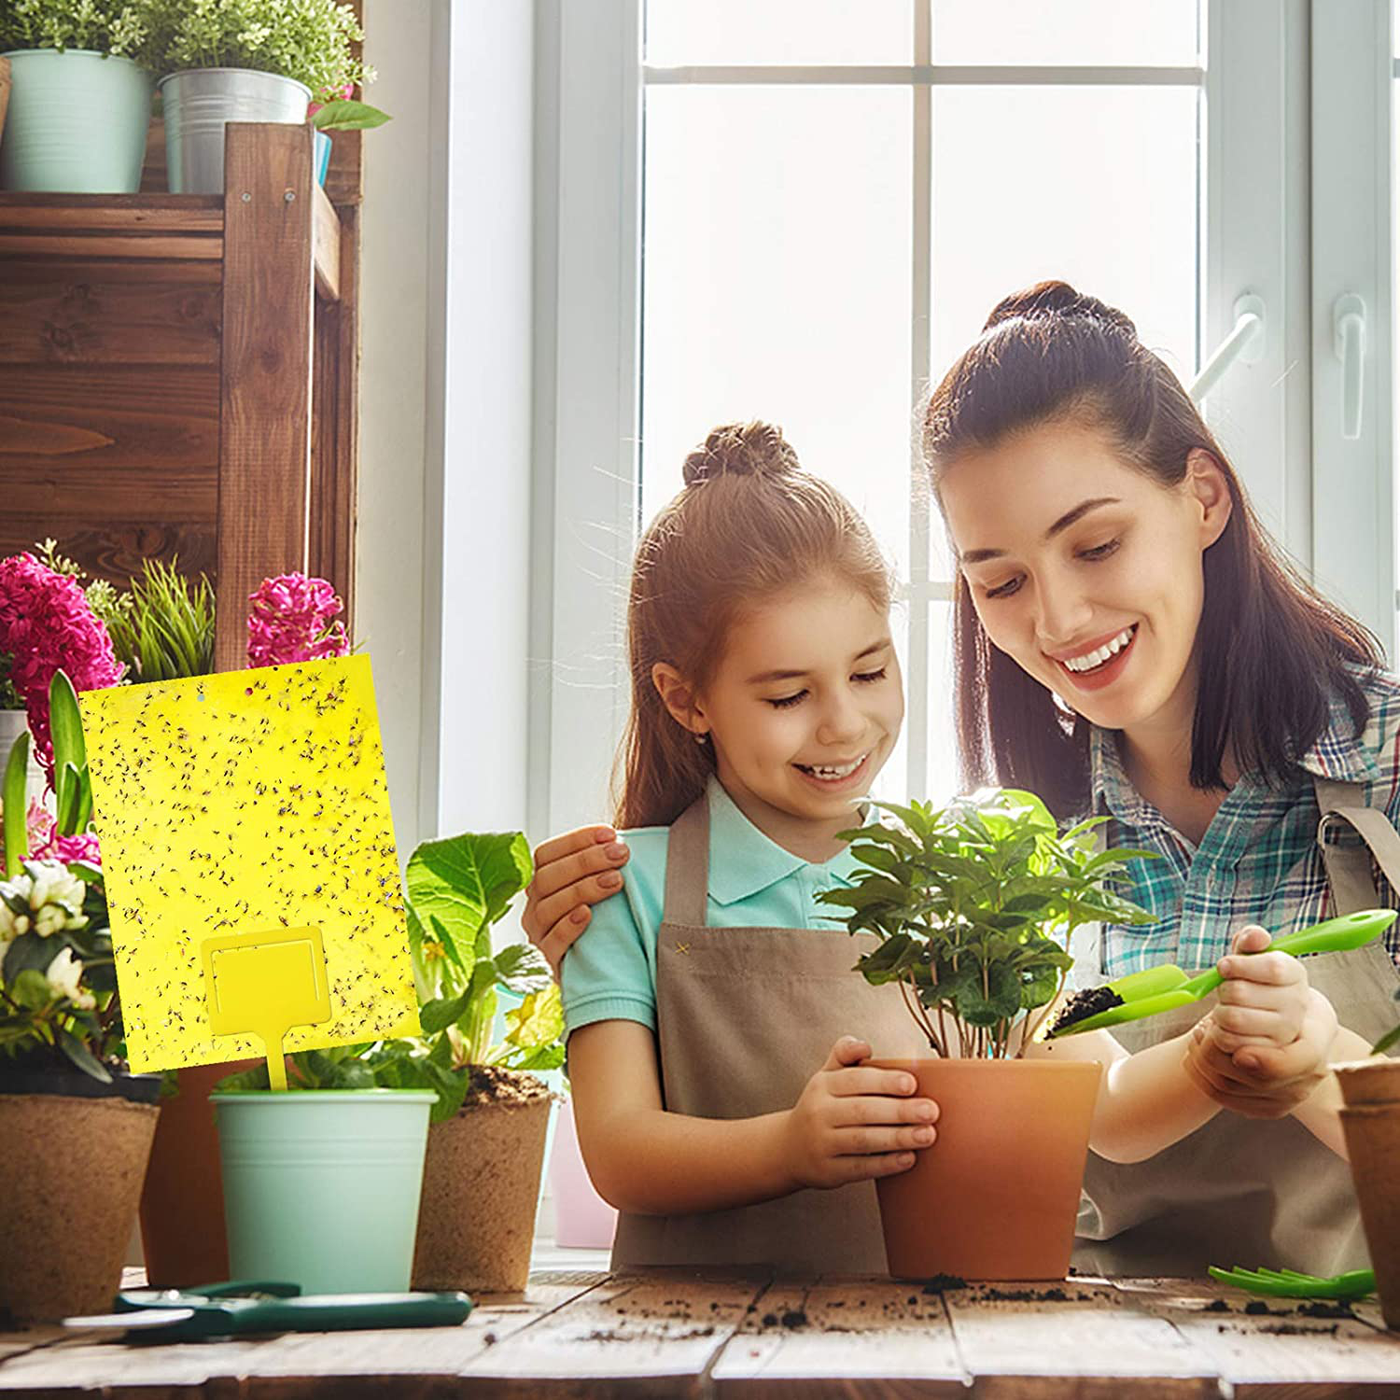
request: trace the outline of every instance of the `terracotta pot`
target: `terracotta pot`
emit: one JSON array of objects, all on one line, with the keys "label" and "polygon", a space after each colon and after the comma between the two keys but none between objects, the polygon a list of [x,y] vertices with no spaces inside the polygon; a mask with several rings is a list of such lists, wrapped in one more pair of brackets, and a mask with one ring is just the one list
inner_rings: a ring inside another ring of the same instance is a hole
[{"label": "terracotta pot", "polygon": [[1400,1330],[1400,1060],[1379,1058],[1339,1068],[1337,1072],[1347,1106],[1340,1113],[1366,1238],[1377,1280],[1383,1316],[1388,1326]]},{"label": "terracotta pot", "polygon": [[48,1092],[0,1093],[0,1142],[5,1144],[5,1188],[0,1191],[0,1235],[7,1265],[0,1273],[0,1307],[22,1320],[52,1320],[72,1315],[108,1312],[119,1285],[124,1255],[135,1221],[142,1183],[159,1110],[156,1106],[119,1096],[128,1086],[119,1081],[113,1097],[87,1097]]},{"label": "terracotta pot", "polygon": [[231,1074],[257,1065],[256,1059],[179,1070],[177,1096],[163,1101],[140,1203],[141,1238],[149,1286],[163,1288],[191,1286],[229,1279],[220,1152],[213,1111],[207,1096],[218,1081]]},{"label": "terracotta pot", "polygon": [[495,1076],[508,1075],[518,1097],[470,1102],[452,1119],[430,1126],[413,1270],[413,1288],[432,1291],[518,1292],[527,1284],[552,1094],[534,1076],[496,1071]]},{"label": "terracotta pot", "polygon": [[877,1181],[877,1188],[890,1272],[894,1277],[925,1278],[940,1274],[979,1280],[1047,1280],[1065,1278],[1069,1268],[1091,1122],[1101,1074],[1098,1064],[944,1059],[872,1061],[882,1067],[899,1068],[916,1075],[919,1094],[939,1102],[938,1138],[909,1171]]}]

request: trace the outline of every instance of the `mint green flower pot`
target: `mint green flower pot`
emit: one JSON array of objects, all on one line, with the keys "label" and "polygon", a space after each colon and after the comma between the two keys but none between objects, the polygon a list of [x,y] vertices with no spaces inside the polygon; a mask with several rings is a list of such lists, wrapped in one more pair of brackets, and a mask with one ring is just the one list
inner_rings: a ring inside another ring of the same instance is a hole
[{"label": "mint green flower pot", "polygon": [[148,75],[131,60],[83,50],[30,49],[8,52],[13,77],[8,111],[0,141],[0,186],[7,190],[83,193],[135,193],[139,190],[150,116],[152,85]]},{"label": "mint green flower pot", "polygon": [[213,1093],[221,1155],[231,1278],[295,1282],[307,1293],[403,1292],[410,1286],[429,1114],[436,1097],[432,1091],[375,1090],[256,1091]]}]

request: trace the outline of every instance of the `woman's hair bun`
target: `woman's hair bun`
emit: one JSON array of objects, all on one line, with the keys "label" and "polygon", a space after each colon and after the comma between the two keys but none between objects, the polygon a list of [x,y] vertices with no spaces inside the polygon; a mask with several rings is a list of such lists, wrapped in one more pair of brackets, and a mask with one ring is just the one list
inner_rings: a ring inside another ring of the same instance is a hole
[{"label": "woman's hair bun", "polygon": [[724,476],[782,477],[801,470],[794,448],[784,438],[780,428],[762,421],[721,425],[710,432],[703,443],[688,455],[683,465],[683,481],[688,488]]},{"label": "woman's hair bun", "polygon": [[1081,293],[1065,281],[1049,280],[1006,296],[994,307],[983,327],[984,334],[1003,321],[1015,318],[1040,319],[1058,316],[1081,318],[1096,321],[1136,339],[1136,328],[1131,319],[1122,312],[1095,297]]}]

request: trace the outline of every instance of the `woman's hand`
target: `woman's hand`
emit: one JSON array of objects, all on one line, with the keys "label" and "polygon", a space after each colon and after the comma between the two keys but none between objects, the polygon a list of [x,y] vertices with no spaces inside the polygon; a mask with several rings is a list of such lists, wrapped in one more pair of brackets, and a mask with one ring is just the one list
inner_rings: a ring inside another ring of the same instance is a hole
[{"label": "woman's hand", "polygon": [[562,957],[588,925],[591,906],[622,889],[621,867],[631,854],[610,826],[579,828],[541,844],[534,852],[534,876],[526,890],[527,902],[521,922],[529,939],[547,959],[557,980]]},{"label": "woman's hand", "polygon": [[1337,1032],[1337,1018],[1329,1001],[1309,986],[1302,962],[1285,954],[1265,952],[1270,936],[1260,927],[1246,927],[1233,937],[1231,953],[1218,964],[1226,979],[1218,993],[1219,1006],[1196,1026],[1185,1062],[1188,1075],[1215,1103],[1251,1118],[1281,1118],[1310,1097],[1329,1072],[1328,1056]]},{"label": "woman's hand", "polygon": [[836,1042],[825,1064],[811,1077],[787,1119],[788,1156],[797,1186],[831,1188],[862,1180],[896,1174],[914,1165],[914,1151],[934,1143],[939,1108],[932,1100],[911,1098],[918,1085],[913,1076],[903,1071],[880,1069],[861,1064],[873,1053],[869,1044],[847,1035]]}]

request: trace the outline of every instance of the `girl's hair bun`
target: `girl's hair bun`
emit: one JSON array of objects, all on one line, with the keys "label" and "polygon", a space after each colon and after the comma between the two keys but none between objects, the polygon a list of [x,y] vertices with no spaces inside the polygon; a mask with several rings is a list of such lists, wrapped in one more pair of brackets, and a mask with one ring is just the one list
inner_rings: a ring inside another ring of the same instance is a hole
[{"label": "girl's hair bun", "polygon": [[1136,327],[1128,316],[1095,297],[1081,293],[1064,281],[1048,280],[1004,297],[993,309],[982,328],[984,333],[1002,322],[1013,318],[1040,319],[1058,316],[1083,318],[1117,330],[1136,339]]},{"label": "girl's hair bun", "polygon": [[800,467],[796,452],[784,438],[779,427],[760,421],[721,425],[710,432],[704,442],[687,456],[683,465],[683,481],[688,488],[723,476],[783,477],[799,471]]}]

